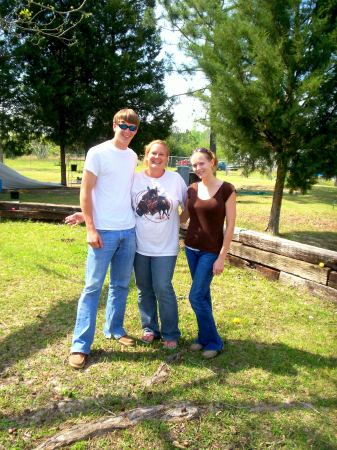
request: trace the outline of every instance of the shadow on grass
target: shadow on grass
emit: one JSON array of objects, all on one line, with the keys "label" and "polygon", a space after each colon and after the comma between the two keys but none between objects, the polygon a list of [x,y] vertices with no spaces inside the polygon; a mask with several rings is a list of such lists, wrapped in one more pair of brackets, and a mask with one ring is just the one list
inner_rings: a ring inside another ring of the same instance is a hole
[{"label": "shadow on grass", "polygon": [[[104,357],[105,361],[116,363],[116,361],[126,361],[133,362],[146,359],[150,360],[161,359],[183,366],[197,366],[204,367],[206,363],[212,370],[216,371],[219,380],[219,369],[223,374],[234,373],[253,368],[258,368],[274,374],[281,375],[296,376],[298,372],[297,366],[305,367],[313,369],[322,368],[337,368],[337,357],[326,357],[290,347],[286,344],[276,343],[271,344],[249,340],[230,340],[222,354],[211,362],[205,360],[201,357],[201,353],[192,353],[187,350],[188,343],[182,345],[183,348],[175,354],[161,349],[160,344],[155,344],[153,353],[148,353],[132,351],[123,351],[123,352],[112,350],[107,351],[101,350],[93,350],[90,356],[89,365],[99,362],[100,358]],[[173,358],[176,354],[177,358]]]},{"label": "shadow on grass", "polygon": [[[206,435],[204,439],[200,435],[200,428],[204,428],[202,423],[197,424],[195,432],[186,435],[184,428],[176,431],[171,429],[167,424],[157,420],[140,422],[136,426],[141,427],[155,436],[161,444],[161,449],[166,450],[173,450],[179,448],[188,448],[196,450],[202,448],[231,449],[278,448],[291,448],[337,450],[332,438],[329,440],[329,436],[323,434],[320,430],[309,425],[303,426],[295,426],[290,429],[284,424],[279,423],[277,427],[275,423],[271,422],[268,416],[263,419],[259,416],[246,421],[236,422],[235,426],[226,428],[226,433],[222,433],[227,421],[223,424],[223,417],[220,416],[212,421],[212,427]],[[233,410],[232,416],[236,416],[237,411]],[[221,435],[221,443],[218,441]],[[269,442],[263,442],[266,438]],[[194,439],[198,438],[201,440],[191,440]]]},{"label": "shadow on grass", "polygon": [[0,345],[1,350],[0,355],[0,374],[5,369],[24,359],[28,358],[33,354],[46,347],[57,340],[67,335],[74,325],[76,309],[78,298],[67,302],[61,300],[45,314],[38,314],[34,323],[28,324],[13,332],[3,339]]},{"label": "shadow on grass", "polygon": [[316,231],[294,231],[290,232],[282,233],[280,237],[313,246],[319,247],[334,251],[337,251],[337,232],[332,232],[324,231],[320,232]]},{"label": "shadow on grass", "polygon": [[291,194],[285,193],[284,197],[287,201],[299,204],[313,204],[320,203],[330,205],[332,209],[335,203],[336,206],[337,200],[337,189],[333,187],[327,187],[316,186],[306,194],[301,194],[297,193]]},{"label": "shadow on grass", "polygon": [[[50,345],[54,342],[62,339],[73,331],[75,323],[78,298],[68,301],[60,301],[54,306],[50,308],[46,314],[38,314],[34,323],[30,323],[11,333],[2,340],[0,344],[0,373],[7,369],[18,362],[27,358]],[[105,308],[108,288],[105,286],[102,291],[99,304],[99,309]],[[134,283],[131,283],[130,290],[134,289]]]},{"label": "shadow on grass", "polygon": [[[68,402],[69,407],[66,412],[58,410],[54,403],[50,406],[39,411],[30,411],[13,418],[4,415],[0,416],[4,421],[12,420],[17,424],[27,424],[27,422],[38,422],[49,423],[60,419],[65,420],[69,418],[100,411],[106,411],[116,407],[115,413],[121,412],[140,406],[146,406],[164,403],[168,404],[175,401],[184,393],[184,400],[188,400],[189,392],[195,388],[212,389],[212,385],[226,384],[226,380],[229,373],[235,373],[249,369],[258,368],[279,375],[297,376],[298,367],[305,367],[309,369],[326,368],[337,368],[337,357],[326,357],[290,347],[284,344],[270,344],[246,340],[230,340],[226,349],[220,356],[211,361],[203,360],[200,353],[190,353],[186,347],[175,353],[162,350],[162,348],[154,346],[152,353],[137,352],[135,348],[129,351],[113,351],[93,350],[90,356],[88,364],[84,370],[88,370],[93,365],[101,361],[115,363],[128,361],[136,363],[138,359],[143,364],[145,360],[162,360],[173,366],[183,369],[187,366],[204,368],[206,366],[214,373],[203,378],[195,379],[173,387],[166,383],[162,384],[163,388],[158,391],[156,386],[142,389],[137,392],[136,398],[128,393],[124,396],[108,394]],[[248,410],[256,408],[256,401],[249,404],[242,402],[238,402],[234,399],[227,402],[224,408],[229,410],[239,408]],[[329,398],[317,398],[312,401],[321,407],[337,407],[337,401]],[[269,404],[273,406],[282,408],[283,403]],[[300,403],[291,408],[305,409]],[[211,402],[205,404],[211,406]]]}]

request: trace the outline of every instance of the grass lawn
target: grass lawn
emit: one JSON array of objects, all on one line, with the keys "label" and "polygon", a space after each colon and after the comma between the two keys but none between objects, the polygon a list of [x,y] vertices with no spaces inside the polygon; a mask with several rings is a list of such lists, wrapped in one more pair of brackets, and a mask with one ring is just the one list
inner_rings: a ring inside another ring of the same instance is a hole
[{"label": "grass lawn", "polygon": [[[282,237],[292,240],[337,251],[337,190],[332,181],[320,180],[307,195],[295,194],[291,195],[285,191],[281,210],[280,231]],[[271,207],[273,187],[276,180],[256,173],[247,178],[236,172],[231,172],[228,176],[223,172],[219,171],[218,176],[234,184],[238,191],[237,216],[237,226],[258,231],[264,231],[267,225]],[[57,159],[51,160],[37,160],[30,156],[5,161],[6,164],[26,176],[41,181],[60,182],[60,169]],[[79,201],[79,194],[78,185],[74,184],[71,189],[24,191],[20,194],[20,200],[25,201],[72,204],[78,205]],[[0,199],[9,200],[9,193],[1,193]],[[81,169],[81,163],[78,163],[78,168]]]},{"label": "grass lawn", "polygon": [[[102,333],[107,285],[104,289],[98,317],[96,334],[89,365],[84,371],[75,371],[68,367],[67,360],[78,300],[83,284],[86,249],[84,228],[54,224],[0,221],[0,278],[1,282],[0,355],[0,449],[32,449],[49,437],[73,425],[121,413],[137,407],[188,401],[204,407],[204,413],[197,419],[178,423],[147,420],[133,427],[72,445],[71,450],[98,449],[123,449],[166,450],[180,448],[196,449],[336,449],[337,402],[336,305],[260,277],[258,273],[227,266],[223,275],[215,279],[213,286],[214,312],[221,335],[227,338],[226,350],[214,360],[204,362],[199,354],[189,353],[188,348],[196,333],[195,319],[188,302],[190,279],[183,251],[179,256],[174,283],[179,302],[180,324],[182,335],[178,357],[172,363],[171,352],[162,348],[158,341],[151,347],[138,342],[134,348],[121,348],[116,341],[105,339]],[[127,308],[126,325],[129,334],[135,337],[140,335],[136,287],[132,282]],[[170,369],[167,382],[144,387],[145,383],[155,372],[163,361]]]}]

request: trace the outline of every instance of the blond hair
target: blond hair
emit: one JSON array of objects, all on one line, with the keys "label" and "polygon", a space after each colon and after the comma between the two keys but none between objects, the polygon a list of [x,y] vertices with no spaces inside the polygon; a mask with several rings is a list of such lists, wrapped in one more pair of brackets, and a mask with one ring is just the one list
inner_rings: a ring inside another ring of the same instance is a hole
[{"label": "blond hair", "polygon": [[148,161],[147,157],[153,145],[161,145],[165,147],[166,148],[167,156],[168,158],[170,154],[170,152],[169,147],[165,141],[158,139],[152,141],[144,147],[144,165],[146,169],[148,166]]}]

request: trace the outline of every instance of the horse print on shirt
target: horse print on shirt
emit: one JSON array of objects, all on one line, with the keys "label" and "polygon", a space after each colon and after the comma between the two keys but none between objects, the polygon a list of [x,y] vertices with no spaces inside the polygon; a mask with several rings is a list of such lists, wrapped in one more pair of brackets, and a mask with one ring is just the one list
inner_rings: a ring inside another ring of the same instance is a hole
[{"label": "horse print on shirt", "polygon": [[147,191],[142,191],[137,194],[136,199],[136,212],[139,217],[144,216],[148,219],[152,221],[158,222],[169,219],[172,208],[172,202],[163,195],[159,195],[158,187],[152,188],[147,187]]}]

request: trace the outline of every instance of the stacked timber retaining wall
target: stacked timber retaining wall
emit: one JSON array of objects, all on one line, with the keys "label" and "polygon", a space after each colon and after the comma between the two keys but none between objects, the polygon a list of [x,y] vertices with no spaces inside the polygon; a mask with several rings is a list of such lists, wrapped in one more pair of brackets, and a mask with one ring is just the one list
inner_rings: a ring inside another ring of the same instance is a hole
[{"label": "stacked timber retaining wall", "polygon": [[337,252],[332,251],[300,243],[258,232],[236,228],[229,252],[229,259],[231,264],[241,267],[256,269],[270,279],[275,280],[296,286],[300,286],[308,290],[313,294],[337,302]]},{"label": "stacked timber retaining wall", "polygon": [[[272,236],[264,233],[236,228],[229,252],[229,262],[236,266],[257,270],[270,279],[305,288],[315,295],[337,302],[337,252],[332,251]],[[27,219],[62,222],[66,216],[80,210],[79,206],[31,203],[4,201],[0,203],[0,217],[12,219]],[[182,236],[185,230],[181,230]]]},{"label": "stacked timber retaining wall", "polygon": [[50,222],[62,222],[66,216],[67,216],[81,210],[79,206],[50,204],[46,203],[35,203],[14,201],[0,201],[0,218],[7,218],[12,220],[19,219],[23,219],[38,220]]}]

